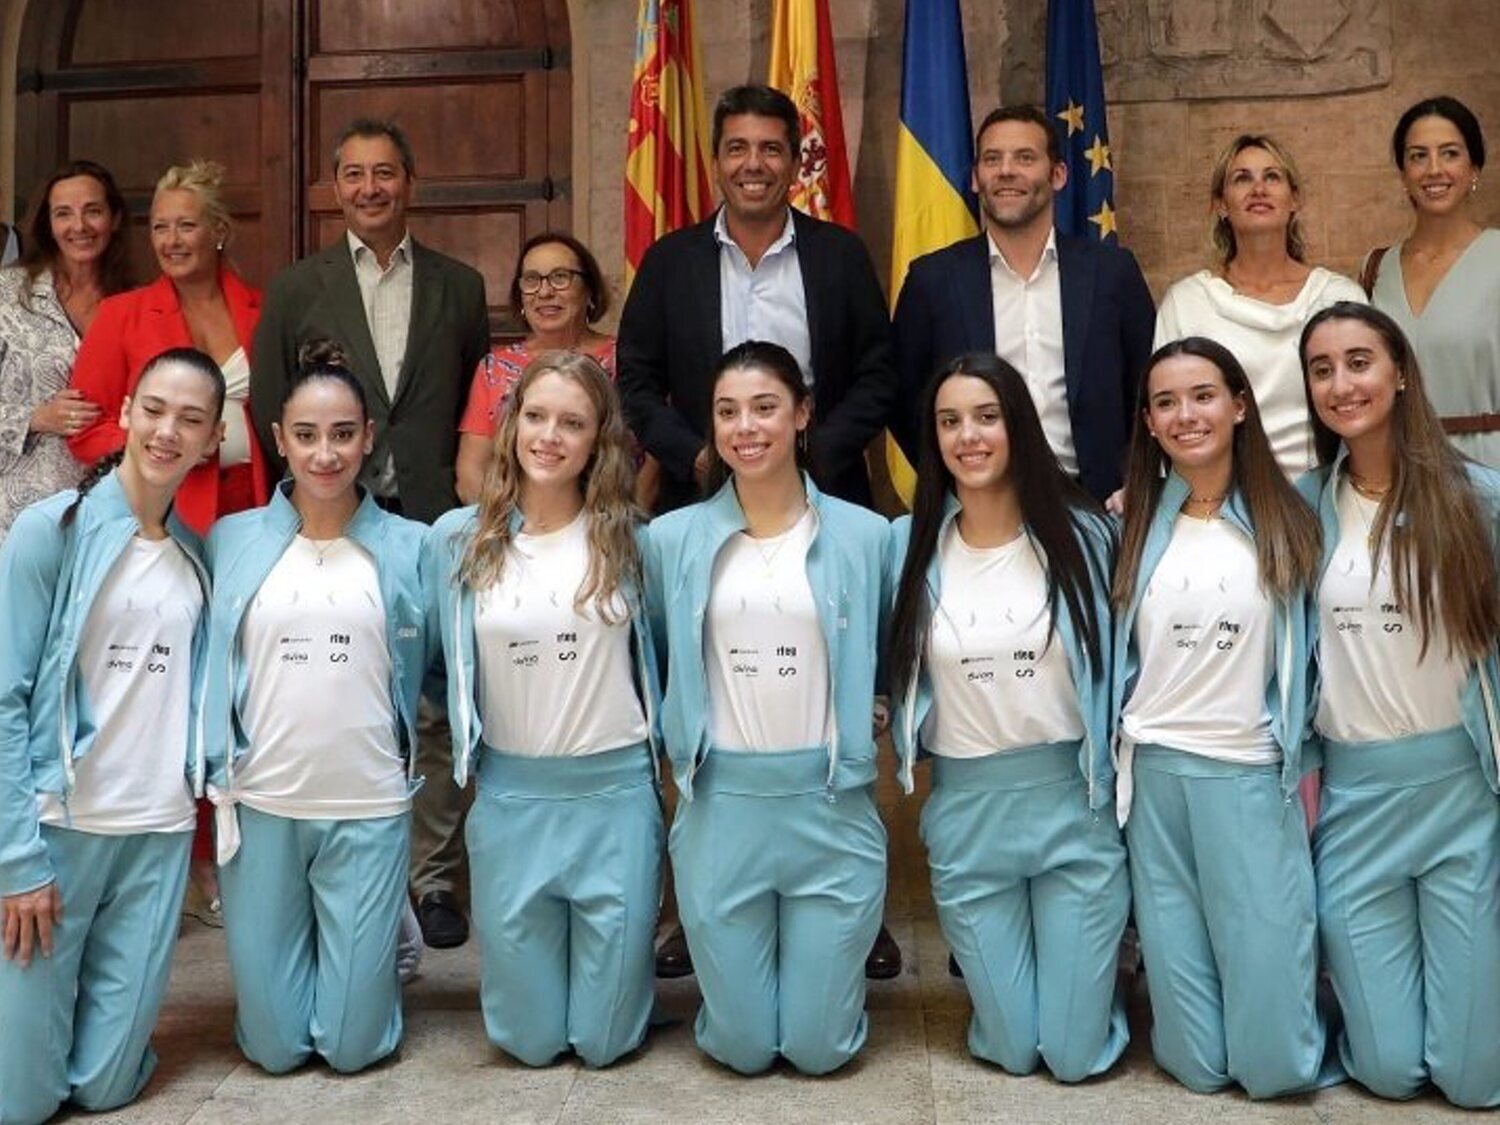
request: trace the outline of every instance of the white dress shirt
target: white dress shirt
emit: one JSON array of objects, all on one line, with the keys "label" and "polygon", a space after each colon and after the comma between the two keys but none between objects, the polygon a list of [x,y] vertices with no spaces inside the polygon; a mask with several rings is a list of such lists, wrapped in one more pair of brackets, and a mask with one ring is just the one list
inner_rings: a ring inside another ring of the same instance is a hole
[{"label": "white dress shirt", "polygon": [[721,342],[725,351],[747,340],[770,341],[785,347],[796,359],[810,388],[814,381],[805,291],[795,240],[795,226],[788,207],[783,231],[754,266],[729,234],[722,206],[715,220],[714,235],[720,246]]},{"label": "white dress shirt", "polygon": [[[414,284],[410,233],[406,233],[391,255],[388,264],[382,268],[374,251],[351,231],[345,231],[368,325],[388,399],[394,400],[405,352],[411,315]],[[394,497],[397,491],[394,455],[388,452],[384,463],[370,484],[377,496]]]},{"label": "white dress shirt", "polygon": [[989,243],[991,294],[997,355],[1015,367],[1025,379],[1045,434],[1066,473],[1076,477],[1079,469],[1067,399],[1060,284],[1055,231],[1049,233],[1042,255],[1029,277],[1022,278],[1010,265],[992,239]]}]

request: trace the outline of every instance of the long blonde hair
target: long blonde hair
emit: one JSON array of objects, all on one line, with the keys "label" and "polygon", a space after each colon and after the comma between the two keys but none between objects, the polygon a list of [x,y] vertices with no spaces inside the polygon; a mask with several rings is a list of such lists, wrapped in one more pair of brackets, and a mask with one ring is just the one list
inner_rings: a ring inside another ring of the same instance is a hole
[{"label": "long blonde hair", "polygon": [[558,350],[541,353],[528,365],[510,396],[495,435],[490,462],[483,479],[477,514],[478,528],[464,552],[458,579],[476,592],[497,583],[504,571],[506,550],[512,541],[512,518],[518,511],[524,475],[516,452],[519,421],[527,393],[542,376],[555,373],[583,389],[594,408],[599,423],[593,452],[579,482],[588,519],[589,564],[585,579],[574,596],[574,606],[581,611],[591,600],[601,621],[614,624],[620,619],[617,596],[623,586],[640,583],[640,563],[635,533],[642,516],[632,500],[634,471],[629,439],[617,393],[600,363],[587,356]]},{"label": "long blonde hair", "polygon": [[[1285,248],[1289,257],[1300,263],[1306,263],[1306,243],[1301,223],[1300,204],[1304,188],[1303,180],[1289,150],[1267,134],[1246,134],[1238,135],[1220,154],[1215,164],[1211,179],[1210,201],[1212,205],[1222,199],[1226,189],[1230,165],[1239,154],[1250,148],[1259,148],[1268,153],[1285,172],[1289,186],[1299,200],[1299,207],[1292,214],[1286,231]],[[1211,229],[1211,238],[1217,262],[1222,268],[1234,259],[1238,250],[1236,239],[1228,218],[1214,213]]]}]

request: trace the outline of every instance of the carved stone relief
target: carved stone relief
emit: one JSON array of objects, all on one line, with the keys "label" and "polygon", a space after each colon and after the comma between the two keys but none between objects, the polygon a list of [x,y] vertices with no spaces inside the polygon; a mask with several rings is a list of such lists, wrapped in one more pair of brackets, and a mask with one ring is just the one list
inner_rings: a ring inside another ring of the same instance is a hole
[{"label": "carved stone relief", "polygon": [[[1387,85],[1390,81],[1392,44],[1391,0],[1095,0],[1108,99],[1114,102],[1142,102],[1187,99],[1285,97],[1350,91]],[[1004,101],[1036,100],[1045,78],[1046,0],[1006,0],[1007,36],[1001,50],[999,84]]]}]

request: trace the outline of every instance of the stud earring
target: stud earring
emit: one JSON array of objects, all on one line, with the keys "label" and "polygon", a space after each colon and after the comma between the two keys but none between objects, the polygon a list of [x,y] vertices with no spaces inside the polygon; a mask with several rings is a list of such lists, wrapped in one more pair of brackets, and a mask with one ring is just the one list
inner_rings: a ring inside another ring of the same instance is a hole
[{"label": "stud earring", "polygon": [[216,245],[216,250],[220,252],[224,251],[225,244],[223,240],[220,240]]}]

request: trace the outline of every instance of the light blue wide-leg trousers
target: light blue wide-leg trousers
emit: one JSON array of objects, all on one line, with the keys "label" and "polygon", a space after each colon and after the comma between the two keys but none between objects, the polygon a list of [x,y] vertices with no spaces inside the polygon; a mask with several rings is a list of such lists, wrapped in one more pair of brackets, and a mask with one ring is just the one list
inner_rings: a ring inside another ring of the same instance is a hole
[{"label": "light blue wide-leg trousers", "polygon": [[735,1070],[751,1075],[767,1069],[779,1054],[804,1074],[824,1074],[840,1068],[860,1050],[866,1038],[864,963],[880,926],[886,882],[886,834],[875,807],[872,785],[834,791],[827,786],[828,752],[820,749],[770,753],[711,750],[696,776],[692,800],[679,804],[670,839],[680,917],[687,938],[703,1001],[696,1023],[697,1042],[706,1053]]},{"label": "light blue wide-leg trousers", "polygon": [[1313,840],[1323,952],[1345,1020],[1339,1048],[1350,1075],[1375,1093],[1394,1098],[1414,1097],[1429,1079],[1455,1104],[1471,1108],[1500,1106],[1500,801],[1486,783],[1472,739],[1462,727],[1388,742],[1326,745],[1322,814]]},{"label": "light blue wide-leg trousers", "polygon": [[246,1057],[271,1073],[290,1072],[317,1053],[336,1071],[353,1074],[384,1058],[398,1048],[404,1029],[396,960],[398,929],[406,891],[410,813],[367,819],[296,819],[268,814],[241,804],[237,809],[242,843],[234,858],[219,870],[227,949],[236,993],[235,1037]]},{"label": "light blue wide-leg trousers", "polygon": [[1044,1063],[1057,1079],[1072,1083],[1104,1072],[1117,1061],[1129,1040],[1123,1001],[1116,987],[1118,948],[1131,906],[1125,850],[1111,807],[1100,814],[1089,810],[1086,785],[1078,770],[1078,742],[1021,748],[974,759],[934,758],[932,793],[921,813],[921,834],[927,848],[935,903],[944,938],[962,968],[974,1009],[967,1037],[971,1054],[1022,1075]]},{"label": "light blue wide-leg trousers", "polygon": [[45,1121],[67,1100],[93,1112],[117,1108],[136,1098],[155,1068],[156,1057],[148,1044],[167,988],[189,858],[192,832],[109,836],[44,825],[41,831],[63,903],[62,920],[54,929],[54,952],[49,959],[36,951],[28,968],[0,957],[0,1122],[23,1124]]},{"label": "light blue wide-leg trousers", "polygon": [[1316,999],[1317,943],[1314,877],[1301,802],[1281,794],[1281,764],[1240,765],[1153,745],[1142,745],[1134,754],[1134,803],[1126,829],[1133,898],[1153,1016],[1152,1046],[1157,1063],[1190,1089],[1207,1093],[1237,1082],[1255,1099],[1309,1090],[1341,1079],[1339,1068],[1324,1069],[1329,1031]]},{"label": "light blue wide-leg trousers", "polygon": [[492,1043],[528,1065],[546,1066],[570,1047],[587,1066],[603,1067],[642,1045],[654,1000],[653,940],[660,900],[663,833],[662,813],[649,747],[641,744],[586,756],[539,758],[484,750],[466,830],[473,885],[473,914],[481,949],[481,1000],[487,1033]]}]

